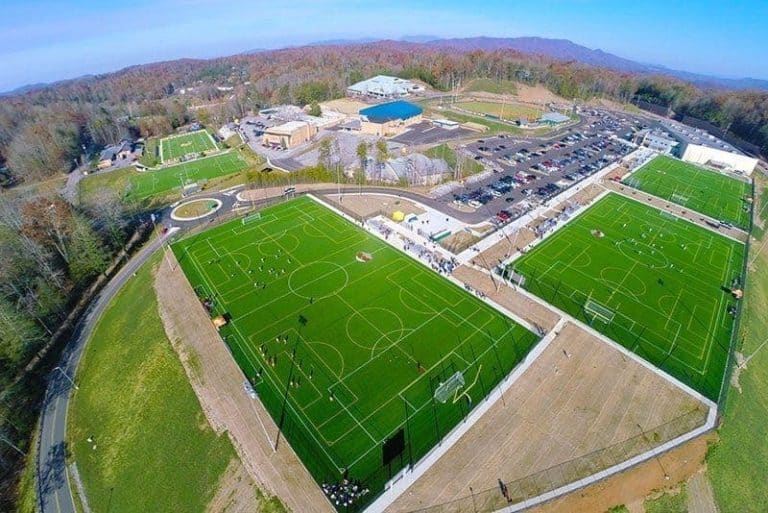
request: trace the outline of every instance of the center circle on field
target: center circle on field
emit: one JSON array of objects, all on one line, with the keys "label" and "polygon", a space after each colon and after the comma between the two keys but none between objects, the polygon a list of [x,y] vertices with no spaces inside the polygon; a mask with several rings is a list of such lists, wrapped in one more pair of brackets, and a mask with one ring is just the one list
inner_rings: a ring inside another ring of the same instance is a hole
[{"label": "center circle on field", "polygon": [[623,255],[630,259],[646,265],[651,268],[658,269],[664,268],[669,265],[669,261],[658,244],[655,248],[643,242],[635,241],[634,243],[627,240],[623,240],[618,243],[619,249]]},{"label": "center circle on field", "polygon": [[619,292],[637,299],[644,295],[647,291],[647,287],[640,278],[633,274],[628,274],[626,270],[613,267],[606,267],[601,270],[600,277],[601,282],[612,287]]},{"label": "center circle on field", "polygon": [[337,293],[345,288],[349,281],[349,277],[347,271],[341,266],[335,263],[326,261],[317,261],[303,266],[296,269],[289,275],[288,285],[291,292],[300,297],[316,300],[331,296]]},{"label": "center circle on field", "polygon": [[346,325],[347,337],[355,344],[362,348],[373,350],[384,338],[386,346],[398,341],[402,336],[404,325],[399,315],[386,308],[378,307],[366,307],[354,312],[348,319]]},{"label": "center circle on field", "polygon": [[261,241],[257,245],[259,252],[266,257],[273,257],[279,253],[291,252],[299,247],[300,242],[295,235],[284,232],[283,233]]}]

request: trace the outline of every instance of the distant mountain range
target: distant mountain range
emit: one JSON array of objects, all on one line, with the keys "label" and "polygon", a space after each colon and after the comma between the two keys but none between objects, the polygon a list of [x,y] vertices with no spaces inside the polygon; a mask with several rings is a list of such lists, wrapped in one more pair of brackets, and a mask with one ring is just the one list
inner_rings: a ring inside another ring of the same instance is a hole
[{"label": "distant mountain range", "polygon": [[[461,51],[478,50],[494,51],[508,49],[527,54],[539,55],[562,61],[574,61],[587,65],[640,74],[657,74],[675,77],[702,87],[740,90],[749,89],[768,91],[768,80],[749,78],[726,78],[672,69],[663,66],[643,63],[620,57],[599,49],[592,49],[565,39],[555,39],[536,37],[497,38],[491,37],[453,38],[442,38],[430,35],[411,35],[398,38],[397,42]],[[314,42],[305,46],[340,46],[373,44],[384,40],[378,38],[360,38],[356,39],[333,39]],[[56,83],[26,85],[4,93],[0,93],[0,97],[24,93],[55,85]],[[267,53],[270,49],[254,49],[241,54]],[[91,78],[90,74],[73,80]]]},{"label": "distant mountain range", "polygon": [[[509,49],[518,51],[522,53],[540,55],[563,61],[574,61],[588,65],[633,73],[669,75],[705,87],[735,89],[753,89],[768,90],[768,80],[749,78],[732,79],[676,70],[657,65],[642,63],[617,56],[599,49],[591,49],[565,39],[553,39],[538,37],[497,38],[489,37],[453,38],[447,39],[424,35],[426,36],[404,36],[396,41],[418,43],[437,48],[448,48],[461,51],[476,50],[484,50],[489,51]],[[362,38],[360,39],[340,39],[321,41],[311,44],[311,46],[330,45],[370,44],[381,40],[374,38]]]},{"label": "distant mountain range", "polygon": [[438,39],[426,42],[430,46],[468,50],[478,49],[489,50],[512,49],[522,53],[544,55],[558,60],[575,61],[589,65],[634,73],[661,74],[672,76],[705,87],[718,87],[732,89],[755,89],[768,90],[768,80],[749,78],[731,79],[671,69],[660,65],[646,64],[617,56],[599,49],[591,49],[565,39],[552,39],[536,37],[499,38],[481,37],[473,38],[447,39]]}]

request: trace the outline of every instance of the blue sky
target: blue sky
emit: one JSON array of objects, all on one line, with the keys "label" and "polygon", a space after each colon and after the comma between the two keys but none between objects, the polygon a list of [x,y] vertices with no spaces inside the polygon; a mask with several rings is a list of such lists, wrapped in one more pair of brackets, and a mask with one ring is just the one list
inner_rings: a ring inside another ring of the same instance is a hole
[{"label": "blue sky", "polygon": [[257,48],[274,48],[328,39],[370,37],[395,38],[405,35],[426,34],[444,37],[495,36],[501,37],[534,36],[565,38],[592,48],[600,48],[623,57],[685,70],[729,77],[750,77],[768,79],[768,37],[764,21],[768,19],[768,0],[711,1],[637,0],[630,2],[595,0],[493,0],[387,1],[294,0],[286,2],[255,0],[135,0],[128,2],[81,0],[4,0],[0,20],[0,91],[31,83],[52,81],[86,74],[113,71],[130,65],[186,57],[215,57]]}]

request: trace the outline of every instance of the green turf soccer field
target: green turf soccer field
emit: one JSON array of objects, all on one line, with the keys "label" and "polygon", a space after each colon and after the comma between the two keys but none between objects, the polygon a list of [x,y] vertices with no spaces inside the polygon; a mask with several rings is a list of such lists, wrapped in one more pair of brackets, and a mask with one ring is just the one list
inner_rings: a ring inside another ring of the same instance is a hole
[{"label": "green turf soccer field", "polygon": [[144,199],[171,191],[189,183],[198,182],[238,172],[246,168],[247,164],[236,152],[232,151],[227,153],[202,158],[157,170],[141,172],[130,179],[130,185],[129,196],[139,199]]},{"label": "green turf soccer field", "polygon": [[217,146],[210,133],[204,129],[186,134],[165,138],[160,141],[162,160],[167,161],[179,158],[190,153],[199,153],[217,149]]},{"label": "green turf soccer field", "polygon": [[726,221],[744,229],[749,229],[750,207],[746,200],[751,194],[751,187],[749,183],[666,156],[658,156],[624,179],[625,183],[630,186],[709,216],[717,220]]},{"label": "green turf soccer field", "polygon": [[720,287],[731,287],[735,279],[740,281],[745,247],[740,243],[688,222],[616,194],[609,194],[513,264],[514,270],[525,277],[524,287],[552,304],[589,323],[598,330],[713,400],[717,401],[725,369],[734,321],[727,308],[735,304],[734,296]]},{"label": "green turf soccer field", "polygon": [[[507,375],[534,345],[538,337],[458,287],[308,197],[303,197],[263,210],[260,217],[244,224],[239,219],[173,244],[173,250],[198,296],[214,299],[214,313],[228,313],[232,321],[220,331],[240,367],[253,382],[258,395],[317,481],[338,481],[346,468],[351,478],[365,481],[375,496],[394,471],[424,455]],[[390,468],[383,468],[382,443],[403,428],[407,448]],[[459,371],[466,384],[443,402],[435,397],[436,389]],[[358,261],[360,251],[371,256],[370,262]]]}]

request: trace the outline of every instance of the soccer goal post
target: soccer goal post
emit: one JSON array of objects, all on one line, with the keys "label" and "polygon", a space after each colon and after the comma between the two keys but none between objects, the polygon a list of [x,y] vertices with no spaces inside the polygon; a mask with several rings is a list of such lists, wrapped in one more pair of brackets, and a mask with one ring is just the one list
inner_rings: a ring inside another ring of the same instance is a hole
[{"label": "soccer goal post", "polygon": [[607,324],[611,322],[615,316],[615,312],[611,310],[597,302],[593,300],[589,299],[584,306],[584,310],[586,314],[603,322]]},{"label": "soccer goal post", "polygon": [[242,224],[244,225],[254,221],[262,219],[261,218],[261,214],[260,212],[257,212],[247,215],[242,218]]},{"label": "soccer goal post", "polygon": [[671,196],[671,201],[678,204],[682,205],[686,205],[689,199],[688,197],[680,194],[674,193]]},{"label": "soccer goal post", "polygon": [[458,371],[452,375],[444,382],[437,387],[434,394],[436,400],[441,403],[446,403],[448,400],[452,400],[458,390],[464,386],[465,382],[463,374],[459,371]]}]

